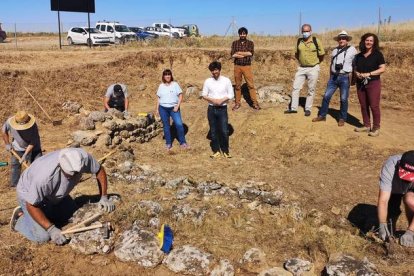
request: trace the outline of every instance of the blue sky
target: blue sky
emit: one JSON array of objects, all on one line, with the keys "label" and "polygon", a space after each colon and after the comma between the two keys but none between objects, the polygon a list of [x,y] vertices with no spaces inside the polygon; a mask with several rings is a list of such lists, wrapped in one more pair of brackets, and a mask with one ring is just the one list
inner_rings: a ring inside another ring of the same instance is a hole
[{"label": "blue sky", "polygon": [[[231,22],[233,16],[237,27],[246,26],[250,33],[278,35],[283,34],[296,34],[298,30],[300,11],[302,15],[302,23],[311,23],[315,32],[320,32],[333,29],[340,29],[371,25],[378,23],[378,8],[381,7],[382,19],[391,16],[391,22],[397,22],[413,20],[414,0],[343,0],[339,1],[307,0],[289,0],[285,1],[271,0],[179,0],[175,1],[157,0],[95,0],[96,13],[91,15],[92,24],[99,20],[115,20],[130,26],[145,26],[155,22],[170,22],[174,25],[193,23],[198,25],[202,34],[207,35],[217,34],[223,36]],[[10,31],[14,29],[15,23],[18,31],[57,31],[57,13],[50,11],[50,0],[0,0],[0,22],[3,22],[3,28]],[[78,13],[62,12],[61,18],[64,31],[73,26],[87,24],[87,14]]]}]

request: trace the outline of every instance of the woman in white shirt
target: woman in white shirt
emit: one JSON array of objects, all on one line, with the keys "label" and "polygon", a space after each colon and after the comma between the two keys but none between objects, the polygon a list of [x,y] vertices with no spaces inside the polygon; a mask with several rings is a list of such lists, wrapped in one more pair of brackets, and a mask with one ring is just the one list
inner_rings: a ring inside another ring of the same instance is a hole
[{"label": "woman in white shirt", "polygon": [[170,117],[171,117],[175,126],[177,133],[177,138],[180,144],[181,148],[188,148],[185,137],[185,133],[180,111],[180,106],[183,98],[181,89],[177,82],[175,82],[171,70],[167,69],[162,72],[162,82],[159,86],[157,93],[158,98],[157,103],[156,109],[156,113],[160,115],[163,125],[164,136],[166,141],[166,149],[169,150],[172,148],[172,139],[170,123]]}]

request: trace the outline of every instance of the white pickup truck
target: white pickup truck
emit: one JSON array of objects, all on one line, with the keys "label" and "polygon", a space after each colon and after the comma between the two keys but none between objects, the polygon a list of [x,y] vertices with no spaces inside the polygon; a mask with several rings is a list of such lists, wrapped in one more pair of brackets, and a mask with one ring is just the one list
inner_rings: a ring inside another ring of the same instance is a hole
[{"label": "white pickup truck", "polygon": [[[175,33],[178,34],[178,37],[181,38],[185,36],[185,31],[183,28],[179,28],[175,27],[168,23],[153,23],[152,26],[155,27],[161,28],[173,34]],[[176,36],[175,34],[174,36]]]}]

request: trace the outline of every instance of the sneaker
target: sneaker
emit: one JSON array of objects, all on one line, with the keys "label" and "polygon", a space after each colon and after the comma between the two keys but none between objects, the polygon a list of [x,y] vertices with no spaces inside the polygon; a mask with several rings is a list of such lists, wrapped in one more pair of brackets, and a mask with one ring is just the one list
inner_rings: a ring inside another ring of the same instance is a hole
[{"label": "sneaker", "polygon": [[338,124],[339,127],[341,127],[345,125],[345,120],[343,119],[339,119]]},{"label": "sneaker", "polygon": [[356,132],[369,132],[370,130],[371,129],[365,126],[362,127],[357,127],[353,130]]},{"label": "sneaker", "polygon": [[380,129],[374,129],[372,130],[367,134],[372,137],[376,137],[379,136],[380,132]]},{"label": "sneaker", "polygon": [[237,103],[233,106],[232,110],[234,111],[238,110],[241,106],[242,105]]},{"label": "sneaker", "polygon": [[289,110],[285,110],[284,113],[285,114],[295,114],[298,112],[295,110],[287,109]]},{"label": "sneaker", "polygon": [[231,154],[229,153],[224,152],[223,155],[224,157],[230,159],[228,158],[232,158]]},{"label": "sneaker", "polygon": [[252,108],[256,110],[261,110],[261,107],[257,104],[255,104],[255,106],[254,104]]},{"label": "sneaker", "polygon": [[313,119],[312,118],[312,122],[317,122],[326,121],[326,117],[319,116]]},{"label": "sneaker", "polygon": [[209,156],[212,158],[215,159],[216,158],[220,158],[221,156],[220,152],[218,152],[220,151],[216,152]]},{"label": "sneaker", "polygon": [[22,208],[19,206],[17,206],[13,211],[12,216],[10,220],[10,227],[11,231],[15,231],[15,226],[20,216],[24,215],[23,214]]},{"label": "sneaker", "polygon": [[189,145],[186,143],[184,143],[179,146],[183,149],[189,149]]},{"label": "sneaker", "polygon": [[305,115],[306,116],[310,116],[311,115],[311,111],[309,110],[305,110],[304,116]]},{"label": "sneaker", "polygon": [[167,151],[171,150],[172,149],[172,145],[170,144],[166,144],[165,147]]}]

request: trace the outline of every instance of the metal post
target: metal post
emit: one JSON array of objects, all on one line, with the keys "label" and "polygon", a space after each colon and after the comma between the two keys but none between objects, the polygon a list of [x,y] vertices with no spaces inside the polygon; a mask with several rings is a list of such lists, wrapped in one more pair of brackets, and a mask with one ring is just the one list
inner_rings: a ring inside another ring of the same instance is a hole
[{"label": "metal post", "polygon": [[299,37],[301,35],[302,31],[302,13],[300,10],[299,17]]},{"label": "metal post", "polygon": [[[89,40],[91,43],[89,45],[90,49],[92,47],[92,43],[91,36],[90,31],[91,33],[90,26],[90,14],[88,11],[88,28]],[[89,6],[88,9],[89,11]]]},{"label": "metal post", "polygon": [[15,44],[16,50],[17,48],[17,27],[15,22],[14,26],[14,30]]},{"label": "metal post", "polygon": [[380,32],[381,18],[381,9],[379,6],[378,13],[378,26],[377,33],[378,37],[380,36]]},{"label": "metal post", "polygon": [[59,39],[59,48],[62,49],[61,36],[61,27],[60,23],[61,25],[60,20],[60,0],[58,0],[58,23]]}]

